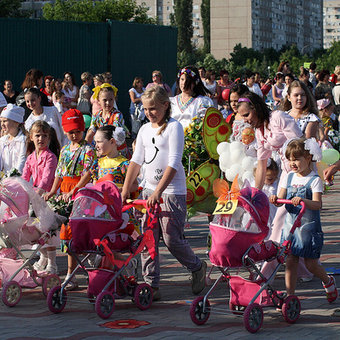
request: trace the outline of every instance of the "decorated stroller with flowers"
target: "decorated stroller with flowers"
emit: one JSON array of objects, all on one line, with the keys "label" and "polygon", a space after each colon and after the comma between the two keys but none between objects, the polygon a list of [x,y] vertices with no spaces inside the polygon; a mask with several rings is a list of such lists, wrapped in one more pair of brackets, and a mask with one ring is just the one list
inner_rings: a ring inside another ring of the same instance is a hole
[{"label": "decorated stroller with flowers", "polygon": [[[142,210],[146,208],[146,200],[136,200],[123,207],[119,190],[112,181],[102,181],[93,186],[80,189],[75,196],[72,212],[69,221],[72,234],[72,238],[68,245],[68,253],[76,257],[78,265],[62,286],[54,287],[50,292],[47,299],[49,309],[54,313],[60,313],[65,307],[67,300],[67,294],[65,288],[72,279],[78,270],[83,269],[88,275],[87,299],[94,304],[96,313],[102,318],[109,318],[113,313],[115,305],[115,299],[130,296],[139,309],[146,310],[151,306],[153,296],[151,287],[147,284],[138,284],[135,276],[124,275],[124,271],[131,261],[135,257],[146,248],[153,257],[155,251],[153,233],[149,230],[139,236],[135,230],[135,226],[129,222],[128,214],[123,212],[135,206]],[[157,222],[156,218],[159,207],[153,211],[148,211],[150,230]],[[85,265],[91,254],[99,261],[93,268]],[[127,253],[128,257],[124,261],[120,255],[115,257],[115,253]],[[80,253],[86,255],[80,260]]]},{"label": "decorated stroller with flowers", "polygon": [[[33,259],[39,251],[56,233],[64,218],[56,214],[50,209],[42,198],[36,193],[31,185],[20,177],[10,177],[2,180],[0,184],[0,246],[2,247],[0,255],[0,276],[2,288],[1,293],[2,300],[5,305],[12,307],[16,305],[20,301],[22,294],[22,287],[29,288],[34,288],[38,286],[42,286],[42,292],[46,296],[51,288],[60,284],[60,280],[58,276],[54,274],[48,274],[36,271],[31,263]],[[35,244],[36,248],[30,252],[30,256],[26,257],[25,246],[30,248]],[[30,203],[35,214],[34,218],[29,216]]]},{"label": "decorated stroller with flowers", "polygon": [[[222,272],[205,296],[198,297],[191,303],[190,315],[193,322],[198,325],[205,324],[213,310],[220,313],[226,313],[225,308],[211,308],[208,298],[219,283],[226,281],[230,292],[229,307],[233,314],[243,315],[245,328],[253,334],[261,328],[263,321],[263,307],[275,307],[281,309],[284,319],[289,323],[295,323],[299,317],[301,308],[298,296],[289,296],[274,289],[272,283],[276,274],[289,252],[291,242],[287,239],[281,246],[271,241],[264,241],[269,229],[267,225],[269,214],[269,202],[267,196],[260,190],[249,187],[237,190],[237,176],[230,190],[226,182],[222,180],[214,184],[214,192],[219,198],[214,218],[210,225],[210,229],[212,237],[212,246],[209,254],[210,262]],[[268,279],[262,274],[258,265],[263,261],[270,261],[274,259],[278,260],[278,264]],[[291,236],[299,225],[304,211],[303,207],[290,232]],[[292,203],[287,200],[278,200],[278,203]],[[245,278],[238,274],[244,269]],[[236,271],[236,274],[231,274],[231,271]]]}]

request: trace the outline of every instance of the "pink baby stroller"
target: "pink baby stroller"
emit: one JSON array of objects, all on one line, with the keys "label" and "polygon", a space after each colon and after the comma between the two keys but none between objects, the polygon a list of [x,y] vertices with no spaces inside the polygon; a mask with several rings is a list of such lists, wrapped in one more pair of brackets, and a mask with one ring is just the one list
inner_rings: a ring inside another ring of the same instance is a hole
[{"label": "pink baby stroller", "polygon": [[[123,275],[124,270],[133,258],[147,247],[151,255],[154,250],[153,232],[149,230],[135,239],[130,236],[134,234],[134,226],[128,223],[129,219],[127,213],[122,213],[127,209],[147,202],[140,200],[122,208],[121,198],[118,188],[111,181],[103,181],[91,187],[86,187],[80,190],[76,194],[70,219],[70,225],[73,237],[68,246],[68,252],[77,258],[79,264],[72,273],[70,278],[61,286],[53,288],[48,295],[47,301],[50,312],[59,313],[64,309],[67,299],[65,288],[79,269],[85,270],[88,276],[87,298],[94,303],[96,313],[104,319],[109,318],[114,311],[115,299],[131,296],[138,308],[144,310],[150,307],[152,303],[152,290],[150,286],[144,283],[138,285],[135,277]],[[85,262],[92,253],[101,258],[100,265],[91,268],[85,266]],[[130,254],[125,261],[115,259],[113,252]],[[156,221],[156,215],[148,215],[153,217],[150,221],[150,228]],[[86,254],[82,261],[77,255]]]},{"label": "pink baby stroller", "polygon": [[[301,308],[298,296],[289,296],[277,291],[271,286],[276,274],[289,252],[290,244],[289,239],[281,246],[271,241],[263,241],[268,232],[267,224],[269,213],[269,204],[267,196],[261,191],[254,188],[247,187],[239,191],[238,205],[233,215],[215,215],[214,220],[209,224],[212,237],[212,246],[209,254],[210,262],[220,270],[221,274],[205,296],[200,296],[193,301],[190,310],[190,315],[193,322],[198,325],[204,324],[208,319],[212,310],[208,298],[219,282],[226,281],[230,289],[229,307],[233,314],[243,315],[244,325],[249,332],[254,333],[261,328],[263,321],[263,307],[275,307],[281,309],[284,319],[290,323],[296,322],[299,317]],[[262,273],[257,265],[263,261],[269,261],[278,259],[278,264],[268,280]],[[231,276],[230,270],[245,269],[247,274],[246,278],[236,274]],[[294,234],[295,228],[299,225],[301,217],[304,211],[303,207],[289,234]],[[225,313],[225,309],[213,308],[219,312]],[[289,203],[292,201],[282,200],[277,201],[281,203]]]},{"label": "pink baby stroller", "polygon": [[[59,226],[62,222],[63,218],[57,215],[51,210],[40,196],[36,194],[31,185],[19,177],[11,177],[3,180],[0,185],[0,241],[2,248],[0,263],[0,277],[2,285],[2,300],[5,305],[13,307],[20,301],[22,293],[22,287],[29,288],[34,288],[40,285],[45,296],[46,296],[51,288],[60,284],[60,280],[58,276],[54,274],[38,273],[34,269],[31,263],[33,258],[41,248],[45,244],[55,235]],[[37,246],[30,256],[26,257],[22,249],[24,245]],[[30,202],[36,217],[29,217],[29,208]],[[5,254],[12,254],[10,257]]]}]

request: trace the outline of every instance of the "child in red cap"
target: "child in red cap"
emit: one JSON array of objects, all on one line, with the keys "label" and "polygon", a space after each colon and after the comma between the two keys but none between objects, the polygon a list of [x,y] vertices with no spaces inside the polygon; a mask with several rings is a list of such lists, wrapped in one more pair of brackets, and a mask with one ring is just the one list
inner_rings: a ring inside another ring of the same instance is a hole
[{"label": "child in red cap", "polygon": [[[65,133],[69,141],[69,143],[63,147],[60,153],[59,159],[55,175],[55,179],[51,191],[45,195],[45,200],[47,200],[57,193],[58,188],[60,187],[60,193],[65,201],[69,201],[74,193],[80,188],[84,186],[89,182],[91,177],[90,170],[93,163],[96,157],[95,151],[92,146],[88,145],[84,138],[85,125],[82,113],[76,109],[70,109],[63,114],[62,119],[62,125]],[[68,278],[76,266],[76,262],[74,258],[68,255],[68,272],[65,280]],[[77,288],[77,283],[75,280],[70,282],[66,288],[69,290]]]}]

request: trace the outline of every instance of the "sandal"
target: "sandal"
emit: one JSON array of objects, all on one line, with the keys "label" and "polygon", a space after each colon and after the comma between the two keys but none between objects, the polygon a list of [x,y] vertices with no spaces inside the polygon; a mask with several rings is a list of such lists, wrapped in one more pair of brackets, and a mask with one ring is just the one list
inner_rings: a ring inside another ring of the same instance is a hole
[{"label": "sandal", "polygon": [[335,280],[333,276],[329,276],[329,283],[325,285],[323,282],[323,287],[325,288],[326,294],[327,299],[330,304],[338,298],[338,291],[337,289]]}]

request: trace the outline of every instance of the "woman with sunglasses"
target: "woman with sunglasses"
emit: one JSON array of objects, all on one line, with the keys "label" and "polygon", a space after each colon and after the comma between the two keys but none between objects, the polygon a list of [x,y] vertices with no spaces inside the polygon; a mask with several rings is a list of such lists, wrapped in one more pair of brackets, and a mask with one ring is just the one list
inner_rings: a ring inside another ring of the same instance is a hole
[{"label": "woman with sunglasses", "polygon": [[152,83],[148,83],[146,87],[146,89],[148,89],[154,86],[160,86],[164,88],[167,92],[170,97],[173,95],[171,89],[168,84],[164,83],[163,81],[163,77],[161,71],[157,70],[154,70],[152,73]]},{"label": "woman with sunglasses", "polygon": [[183,128],[187,127],[195,116],[201,117],[205,115],[206,108],[215,106],[209,97],[210,93],[204,86],[198,72],[197,68],[192,66],[187,66],[179,71],[177,79],[177,96],[170,98],[171,104],[171,116],[182,124]]}]

